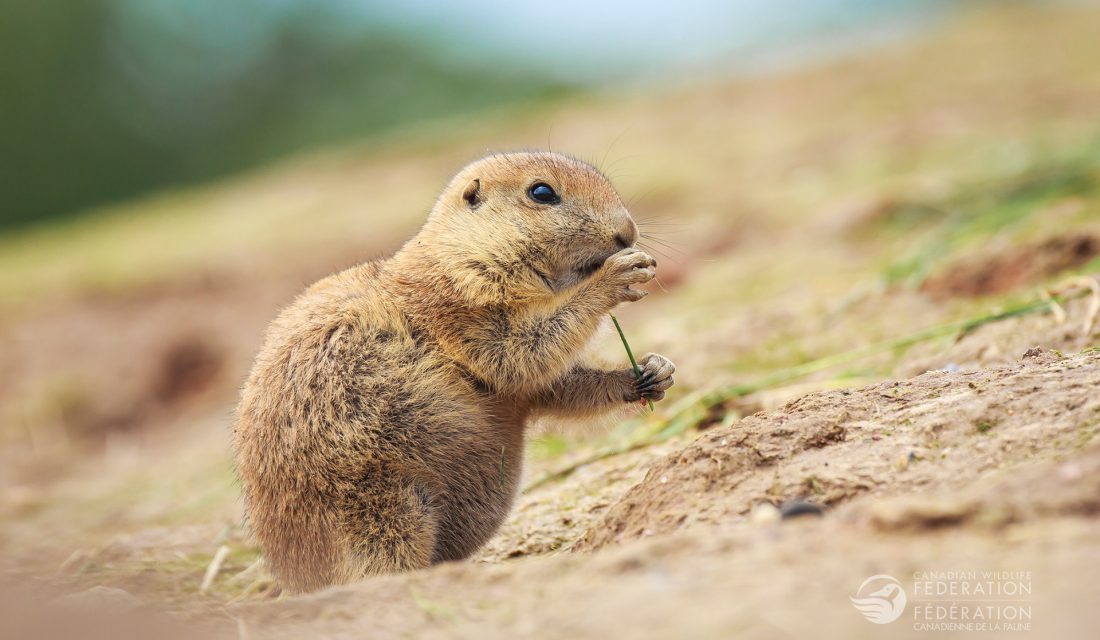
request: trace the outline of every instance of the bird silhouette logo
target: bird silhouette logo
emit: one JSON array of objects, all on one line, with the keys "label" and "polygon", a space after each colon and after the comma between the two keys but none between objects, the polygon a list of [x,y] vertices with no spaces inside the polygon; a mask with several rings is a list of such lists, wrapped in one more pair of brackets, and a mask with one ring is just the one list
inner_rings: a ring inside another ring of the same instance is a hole
[{"label": "bird silhouette logo", "polygon": [[860,586],[855,596],[849,598],[855,608],[869,621],[876,624],[886,624],[897,620],[903,612],[906,604],[906,594],[899,581],[890,575],[879,574],[866,579]]}]

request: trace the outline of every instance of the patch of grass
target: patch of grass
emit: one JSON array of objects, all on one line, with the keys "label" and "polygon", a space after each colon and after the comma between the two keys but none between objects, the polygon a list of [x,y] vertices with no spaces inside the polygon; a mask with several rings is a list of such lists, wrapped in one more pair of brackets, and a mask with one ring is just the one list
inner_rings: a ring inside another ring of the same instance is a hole
[{"label": "patch of grass", "polygon": [[899,220],[882,226],[882,230],[900,235],[914,233],[914,220],[922,222],[921,228],[929,231],[899,258],[889,262],[883,271],[882,278],[887,285],[902,284],[909,287],[917,288],[941,261],[979,243],[986,242],[992,236],[1006,233],[1023,222],[1033,218],[1055,202],[1069,198],[1096,199],[1100,194],[1100,146],[1090,142],[1081,147],[1054,157],[1037,157],[1028,167],[1011,175],[991,177],[974,181],[940,200],[895,205],[899,213],[888,215],[888,220]]}]

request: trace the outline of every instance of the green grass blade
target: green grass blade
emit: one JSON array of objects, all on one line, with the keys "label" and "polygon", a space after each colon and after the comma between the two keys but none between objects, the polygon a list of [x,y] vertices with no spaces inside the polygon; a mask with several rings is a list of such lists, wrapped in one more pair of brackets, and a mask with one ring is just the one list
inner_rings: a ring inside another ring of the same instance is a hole
[{"label": "green grass blade", "polygon": [[[641,379],[641,371],[637,363],[630,347],[618,321],[614,315],[609,313],[615,327],[625,349],[634,372],[636,379]],[[646,401],[651,412],[654,411],[653,401],[647,398]]]}]

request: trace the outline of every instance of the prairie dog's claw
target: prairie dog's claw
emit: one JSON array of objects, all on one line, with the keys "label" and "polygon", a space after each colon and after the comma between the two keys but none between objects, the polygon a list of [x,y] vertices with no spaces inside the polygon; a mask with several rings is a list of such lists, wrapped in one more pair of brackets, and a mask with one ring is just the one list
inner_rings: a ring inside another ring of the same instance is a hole
[{"label": "prairie dog's claw", "polygon": [[657,401],[663,399],[666,390],[674,384],[673,374],[676,369],[675,365],[668,359],[658,354],[647,354],[638,363],[642,375],[635,380],[634,390],[639,398]]},{"label": "prairie dog's claw", "polygon": [[633,247],[628,247],[608,258],[603,267],[605,277],[610,287],[617,291],[618,301],[637,301],[649,294],[643,291],[632,289],[630,285],[643,284],[654,279],[655,275],[656,260],[646,252]]}]

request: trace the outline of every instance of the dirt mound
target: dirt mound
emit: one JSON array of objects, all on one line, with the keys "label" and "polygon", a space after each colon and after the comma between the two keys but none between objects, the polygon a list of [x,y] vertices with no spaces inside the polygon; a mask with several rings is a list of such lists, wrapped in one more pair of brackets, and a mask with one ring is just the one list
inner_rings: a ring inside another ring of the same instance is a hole
[{"label": "dirt mound", "polygon": [[932,529],[959,526],[993,529],[1001,529],[1008,525],[1034,521],[1046,518],[1079,517],[1095,517],[1100,514],[1100,447],[1094,444],[1067,460],[1029,467],[1023,470],[1000,474],[967,487],[963,491],[933,495],[922,494],[899,496],[864,505],[857,505],[856,512],[877,531],[891,533],[920,533]]},{"label": "dirt mound", "polygon": [[[869,574],[895,574],[910,588],[914,571],[940,571],[976,568],[986,571],[1028,571],[1034,582],[1034,594],[1025,604],[1035,610],[1035,627],[1045,637],[1078,637],[1096,621],[1091,568],[1100,566],[1100,534],[1094,518],[1100,501],[1100,446],[1091,446],[1061,460],[992,473],[956,492],[915,493],[885,500],[866,495],[824,517],[772,523],[729,522],[718,528],[680,530],[667,536],[628,541],[593,555],[561,554],[498,565],[448,564],[423,572],[378,578],[306,596],[231,605],[226,610],[251,633],[267,638],[361,637],[363,629],[384,629],[399,637],[528,638],[625,637],[669,638],[782,637],[864,638],[905,636],[913,627],[913,609],[929,602],[913,589],[907,617],[890,627],[873,627],[853,609],[848,598]],[[1053,611],[1076,611],[1080,615],[1046,615]],[[958,512],[965,515],[946,518],[935,515]]]},{"label": "dirt mound", "polygon": [[1054,237],[1038,243],[1021,246],[997,254],[965,259],[949,266],[939,274],[925,280],[921,286],[921,290],[936,297],[975,297],[1007,292],[1083,265],[1100,253],[1100,238],[1094,235],[1080,233]]},{"label": "dirt mound", "polygon": [[954,487],[971,481],[988,471],[1082,447],[1100,434],[1100,354],[1094,352],[1068,357],[1033,351],[1016,364],[966,372],[933,371],[907,381],[882,383],[860,389],[815,393],[799,399],[770,414],[758,413],[728,427],[709,431],[685,449],[662,460],[574,546],[584,551],[700,523],[727,521],[747,514],[759,503],[778,504],[798,500],[832,506],[864,493],[892,494],[925,486]]},{"label": "dirt mound", "polygon": [[1028,349],[1036,348],[1065,353],[1076,353],[1098,346],[1096,337],[1085,329],[1085,323],[1091,323],[1093,300],[1089,298],[1076,298],[1062,305],[1066,316],[1060,318],[1053,313],[1039,313],[1014,319],[1010,322],[997,322],[988,324],[957,336],[950,345],[934,344],[919,345],[909,352],[893,371],[895,378],[908,378],[936,369],[969,370],[1013,363]]}]

